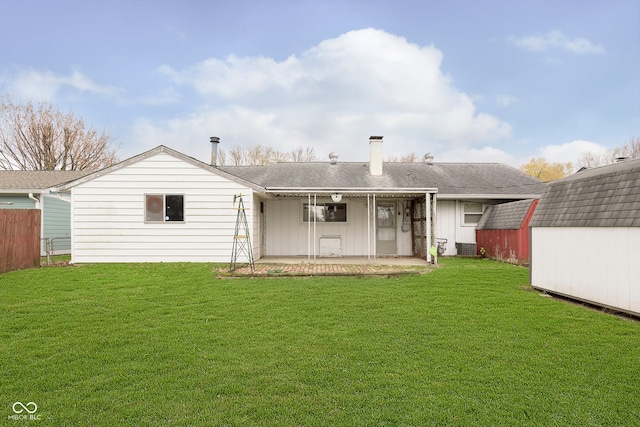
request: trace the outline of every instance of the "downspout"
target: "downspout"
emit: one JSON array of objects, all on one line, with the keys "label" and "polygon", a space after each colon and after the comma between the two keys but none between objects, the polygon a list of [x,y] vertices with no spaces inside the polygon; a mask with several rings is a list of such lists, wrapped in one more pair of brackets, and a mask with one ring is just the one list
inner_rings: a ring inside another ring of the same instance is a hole
[{"label": "downspout", "polygon": [[40,209],[40,200],[36,197],[32,194],[34,193],[29,193],[28,195],[29,199],[33,200],[35,203],[35,207],[36,209]]},{"label": "downspout", "polygon": [[43,250],[42,244],[44,236],[44,212],[41,208],[41,202],[39,198],[35,197],[33,193],[29,192],[28,195],[29,199],[34,200],[35,209],[39,209],[41,211],[40,215],[41,219],[40,230],[40,253],[45,252],[47,256],[47,264],[49,264],[48,254],[49,254],[48,248],[48,244],[45,245],[44,252]]}]

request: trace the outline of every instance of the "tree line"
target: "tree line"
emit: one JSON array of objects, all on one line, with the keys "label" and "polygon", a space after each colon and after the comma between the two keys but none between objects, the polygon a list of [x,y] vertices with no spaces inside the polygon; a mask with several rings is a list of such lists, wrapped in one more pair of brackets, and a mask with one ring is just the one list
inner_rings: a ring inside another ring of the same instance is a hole
[{"label": "tree line", "polygon": [[592,168],[615,163],[619,158],[640,159],[640,137],[632,137],[627,143],[609,150],[602,154],[598,154],[591,152],[582,153],[579,157],[575,165],[571,162],[550,162],[542,157],[537,157],[531,158],[529,162],[520,167],[521,171],[544,182],[553,181],[572,174],[581,168]]},{"label": "tree line", "polygon": [[[118,161],[117,152],[118,148],[114,144],[115,138],[104,130],[100,132],[86,124],[81,117],[76,117],[72,112],[64,113],[49,103],[34,104],[30,101],[23,103],[14,102],[9,95],[0,96],[0,170],[96,170],[112,165]],[[311,147],[299,147],[287,152],[260,145],[245,147],[237,145],[227,150],[222,149],[218,151],[218,165],[264,165],[277,162],[305,162],[320,161],[319,157]],[[590,152],[583,153],[576,162],[577,167],[595,167],[613,163],[620,157],[636,159],[640,158],[640,137],[632,137],[628,142],[601,155]],[[525,173],[546,182],[558,179],[573,173],[577,170],[573,163],[551,162],[541,157],[535,157],[519,168]],[[410,162],[425,161],[414,153],[389,157],[384,160],[391,162]]]},{"label": "tree line", "polygon": [[86,125],[83,119],[70,112],[64,113],[49,103],[42,103],[35,105],[30,101],[25,103],[16,103],[7,94],[0,98],[0,169],[7,170],[97,170],[113,164],[117,161],[117,147],[114,147],[114,138],[105,131],[100,132]]}]

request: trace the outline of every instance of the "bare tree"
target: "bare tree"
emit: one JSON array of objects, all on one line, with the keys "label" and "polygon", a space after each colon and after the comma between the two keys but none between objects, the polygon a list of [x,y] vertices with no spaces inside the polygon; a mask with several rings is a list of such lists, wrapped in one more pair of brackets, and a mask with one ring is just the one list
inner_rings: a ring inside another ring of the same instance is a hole
[{"label": "bare tree", "polygon": [[388,162],[394,162],[411,163],[418,162],[419,160],[417,155],[413,152],[411,153],[398,156],[388,156],[386,160]]},{"label": "bare tree", "polygon": [[290,161],[295,162],[307,162],[318,161],[319,158],[312,147],[302,148],[304,147],[299,147],[294,149],[289,153],[289,157]]},{"label": "bare tree", "polygon": [[640,159],[640,137],[632,137],[627,144],[620,147],[617,147],[613,150],[614,158],[622,157],[626,157],[632,159]]},{"label": "bare tree", "polygon": [[312,148],[297,148],[288,153],[258,144],[251,147],[243,147],[236,145],[230,148],[228,152],[223,150],[218,150],[218,163],[221,165],[231,165],[235,166],[242,165],[266,165],[278,162],[306,162],[318,160],[317,156]]},{"label": "bare tree", "polygon": [[117,148],[113,147],[114,138],[104,132],[98,132],[92,128],[87,128],[82,118],[77,118],[71,113],[64,114],[50,104],[44,103],[35,106],[30,101],[25,104],[16,104],[7,95],[0,99],[0,169],[9,170],[97,170],[115,163]]},{"label": "bare tree", "polygon": [[586,152],[581,154],[577,162],[580,167],[587,167],[589,168],[601,166],[614,163],[617,158],[624,157],[631,159],[640,159],[640,137],[631,137],[629,142],[621,146],[612,149],[601,155],[591,152]]}]

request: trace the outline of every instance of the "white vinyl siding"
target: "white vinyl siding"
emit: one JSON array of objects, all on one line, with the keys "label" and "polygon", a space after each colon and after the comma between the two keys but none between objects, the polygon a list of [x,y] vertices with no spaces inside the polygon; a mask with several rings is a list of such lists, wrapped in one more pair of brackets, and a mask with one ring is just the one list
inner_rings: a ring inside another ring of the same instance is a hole
[{"label": "white vinyl siding", "polygon": [[436,220],[437,224],[436,229],[436,237],[447,239],[446,251],[443,255],[448,256],[455,255],[455,243],[458,229],[460,228],[456,220],[458,218],[456,209],[457,203],[455,200],[437,200],[436,209]]},{"label": "white vinyl siding", "polygon": [[[237,214],[237,204],[233,205],[233,195],[243,194],[247,217],[251,219],[253,198],[251,189],[205,169],[165,153],[160,153],[80,184],[73,188],[72,218],[73,222],[73,263],[111,262],[229,262]],[[184,222],[145,223],[144,194],[184,194]]]},{"label": "white vinyl siding", "polygon": [[43,210],[43,238],[51,238],[70,237],[70,199],[62,200],[56,196],[51,196],[43,195],[41,198],[41,206]]},{"label": "white vinyl siding", "polygon": [[640,231],[640,227],[593,227],[589,228],[567,227],[536,227],[531,229],[531,284],[535,287],[583,300],[640,314]]},{"label": "white vinyl siding", "polygon": [[31,209],[35,208],[35,202],[27,196],[15,195],[11,195],[7,196],[0,196],[0,209]]},{"label": "white vinyl siding", "polygon": [[[309,227],[314,227],[313,223],[303,222],[302,203],[308,203],[308,198],[287,198],[289,199],[269,200],[265,201],[266,235],[266,255],[279,256],[306,256],[308,252],[308,237]],[[344,200],[340,203],[347,203],[348,223],[340,222],[317,222],[315,226],[315,255],[320,256],[320,238],[328,236],[340,236],[342,241],[342,256],[362,256],[367,254],[367,202],[366,198]],[[318,200],[318,204],[333,203],[328,200]],[[311,246],[311,255],[313,255],[314,247]]]}]

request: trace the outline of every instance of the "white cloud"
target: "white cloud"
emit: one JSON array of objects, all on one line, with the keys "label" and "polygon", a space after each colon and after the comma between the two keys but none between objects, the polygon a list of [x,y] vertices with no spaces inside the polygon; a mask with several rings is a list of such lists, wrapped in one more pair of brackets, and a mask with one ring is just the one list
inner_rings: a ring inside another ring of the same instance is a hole
[{"label": "white cloud", "polygon": [[180,93],[173,87],[170,87],[163,90],[160,90],[156,93],[150,96],[138,98],[135,102],[141,104],[152,106],[162,106],[179,103],[181,99]]},{"label": "white cloud", "polygon": [[120,94],[121,90],[113,86],[105,86],[97,84],[78,70],[73,70],[70,75],[56,74],[49,70],[42,71],[31,68],[20,71],[15,75],[11,88],[17,97],[37,101],[44,101],[51,102],[62,87],[69,87],[79,91],[107,97],[114,97]]},{"label": "white cloud", "polygon": [[597,155],[602,155],[606,153],[607,149],[606,147],[594,142],[583,140],[575,140],[570,142],[558,145],[550,145],[540,148],[540,156],[545,158],[548,162],[569,162],[576,163],[580,156],[585,153],[590,152]]},{"label": "white cloud", "polygon": [[513,44],[530,51],[539,52],[544,52],[551,48],[559,48],[577,54],[601,54],[605,53],[604,47],[600,44],[594,43],[584,38],[576,38],[572,39],[566,36],[561,31],[552,31],[543,36],[509,37],[509,41]]},{"label": "white cloud", "polygon": [[519,101],[520,100],[516,97],[508,95],[498,95],[496,98],[496,102],[498,106],[503,107],[507,107]]},{"label": "white cloud", "polygon": [[[164,65],[159,70],[175,83],[193,87],[207,103],[188,117],[178,118],[166,124],[156,123],[137,129],[135,137],[144,140],[152,134],[174,134],[178,140],[204,146],[210,133],[221,137],[221,148],[237,144],[250,146],[258,143],[285,150],[298,146],[312,146],[320,156],[336,151],[342,160],[362,160],[367,158],[369,135],[385,135],[385,155],[432,152],[438,152],[450,147],[463,147],[507,138],[511,132],[509,124],[494,116],[477,111],[472,97],[454,87],[450,77],[441,71],[443,53],[432,46],[419,46],[397,36],[376,29],[365,29],[351,32],[322,42],[298,56],[293,55],[282,61],[264,57],[240,57],[232,55],[223,59],[211,58],[181,70]],[[161,128],[158,132],[150,132],[148,126]],[[194,133],[198,134],[197,140],[189,140]]]}]

